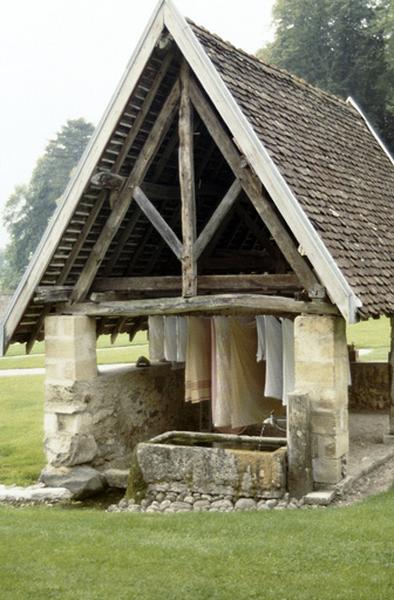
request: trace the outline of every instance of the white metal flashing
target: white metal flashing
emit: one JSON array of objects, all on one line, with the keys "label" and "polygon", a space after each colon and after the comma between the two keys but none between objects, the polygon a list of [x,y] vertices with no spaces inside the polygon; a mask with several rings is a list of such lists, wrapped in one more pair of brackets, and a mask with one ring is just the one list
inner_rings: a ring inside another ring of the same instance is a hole
[{"label": "white metal flashing", "polygon": [[394,165],[394,159],[390,152],[374,128],[369,121],[365,114],[361,108],[353,98],[349,96],[346,101],[349,104],[354,107],[362,117],[371,133],[382,149],[388,158],[392,165]]},{"label": "white metal flashing", "polygon": [[164,22],[197,77],[221,116],[229,128],[245,156],[261,180],[281,214],[284,217],[327,290],[332,300],[336,304],[347,321],[351,323],[356,321],[357,308],[363,304],[355,294],[323,242],[317,233],[275,164],[225,84],[186,20],[178,11],[171,0],[165,0],[164,9]]}]

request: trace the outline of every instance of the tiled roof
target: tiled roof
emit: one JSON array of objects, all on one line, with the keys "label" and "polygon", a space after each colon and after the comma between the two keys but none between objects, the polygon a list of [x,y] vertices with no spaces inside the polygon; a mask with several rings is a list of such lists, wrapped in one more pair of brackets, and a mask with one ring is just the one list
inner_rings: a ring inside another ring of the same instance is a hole
[{"label": "tiled roof", "polygon": [[354,291],[363,303],[360,313],[364,318],[381,314],[394,314],[394,168],[357,110],[342,100],[322,91],[279,69],[270,66],[238,49],[196,25],[190,25],[225,83],[262,142]]}]

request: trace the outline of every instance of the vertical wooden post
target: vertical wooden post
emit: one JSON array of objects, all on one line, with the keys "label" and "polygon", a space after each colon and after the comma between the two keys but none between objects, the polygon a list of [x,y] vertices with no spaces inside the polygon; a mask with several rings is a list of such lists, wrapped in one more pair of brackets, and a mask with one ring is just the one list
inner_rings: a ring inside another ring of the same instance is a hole
[{"label": "vertical wooden post", "polygon": [[197,292],[197,263],[194,248],[196,237],[196,213],[194,167],[193,112],[189,94],[190,78],[190,68],[184,61],[181,67],[181,94],[179,116],[179,173],[182,207],[182,225],[183,241],[182,264],[182,291],[184,297],[196,296]]},{"label": "vertical wooden post", "polygon": [[290,495],[297,498],[301,498],[313,489],[312,472],[312,459],[311,444],[310,421],[310,399],[308,394],[295,393],[289,395],[288,405],[287,409],[288,413],[287,419],[288,471],[288,487]]}]

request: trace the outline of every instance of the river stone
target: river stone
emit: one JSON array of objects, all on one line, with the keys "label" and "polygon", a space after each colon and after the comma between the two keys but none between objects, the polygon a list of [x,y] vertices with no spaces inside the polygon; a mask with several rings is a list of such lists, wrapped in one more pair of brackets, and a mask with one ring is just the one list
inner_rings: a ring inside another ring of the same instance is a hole
[{"label": "river stone", "polygon": [[171,501],[166,499],[161,502],[160,503],[160,509],[163,510],[164,510],[171,506]]},{"label": "river stone", "polygon": [[231,501],[222,499],[221,500],[217,500],[211,503],[211,509],[216,508],[220,511],[224,511],[233,509],[233,505]]},{"label": "river stone", "polygon": [[71,492],[73,499],[82,499],[100,493],[106,486],[106,480],[104,476],[93,468],[86,466],[80,466],[76,467],[59,467],[61,468],[48,467],[44,468],[40,476],[40,480],[45,483],[48,487],[61,487],[66,488]]},{"label": "river stone", "polygon": [[193,507],[192,506],[192,505],[186,502],[181,501],[177,501],[172,503],[172,507],[174,511],[179,512],[184,512],[191,511]]},{"label": "river stone", "polygon": [[183,501],[189,503],[187,504],[192,504],[196,501],[195,500],[192,496],[188,495],[184,497]]},{"label": "river stone", "polygon": [[250,498],[239,498],[235,504],[235,510],[242,511],[246,511],[255,510],[257,505],[255,500],[254,500]]},{"label": "river stone", "polygon": [[266,502],[266,504],[269,509],[273,509],[278,503],[279,502],[275,499],[268,499]]},{"label": "river stone", "polygon": [[193,510],[199,512],[208,510],[210,506],[210,502],[207,500],[196,500],[193,506]]}]

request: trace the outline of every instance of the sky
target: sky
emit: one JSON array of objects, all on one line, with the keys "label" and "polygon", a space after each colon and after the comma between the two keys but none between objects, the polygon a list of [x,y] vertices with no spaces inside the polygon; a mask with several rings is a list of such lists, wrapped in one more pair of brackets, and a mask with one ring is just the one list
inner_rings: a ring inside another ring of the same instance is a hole
[{"label": "sky", "polygon": [[[135,47],[158,1],[156,0],[13,0],[2,4],[0,16],[0,78],[1,84],[0,105],[0,216],[6,201],[16,185],[28,182],[37,159],[43,152],[48,142],[68,119],[83,117],[96,125],[104,111]],[[271,11],[274,0],[174,0],[181,13],[239,47],[253,53],[272,38]],[[0,249],[7,243],[6,232],[0,223]]]}]

